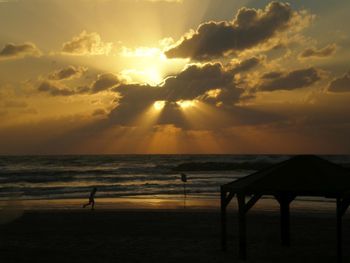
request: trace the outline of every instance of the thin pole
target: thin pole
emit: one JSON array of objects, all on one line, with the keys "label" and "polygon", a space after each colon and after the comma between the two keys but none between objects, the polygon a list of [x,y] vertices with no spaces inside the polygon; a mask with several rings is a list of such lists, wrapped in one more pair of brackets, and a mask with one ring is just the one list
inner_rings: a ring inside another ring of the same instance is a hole
[{"label": "thin pole", "polygon": [[226,192],[222,191],[221,192],[221,243],[222,251],[226,251],[227,249],[227,233],[226,210]]},{"label": "thin pole", "polygon": [[184,210],[186,207],[186,184],[184,181],[183,185],[184,189]]}]

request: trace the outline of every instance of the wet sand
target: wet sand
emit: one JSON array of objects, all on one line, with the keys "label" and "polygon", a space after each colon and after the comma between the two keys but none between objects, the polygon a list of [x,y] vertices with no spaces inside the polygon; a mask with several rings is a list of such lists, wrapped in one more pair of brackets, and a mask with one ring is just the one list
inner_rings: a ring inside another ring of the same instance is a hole
[{"label": "wet sand", "polygon": [[[233,210],[228,215],[229,219],[228,232],[228,250],[225,254],[220,248],[220,216],[218,211],[180,210],[97,210],[63,209],[26,211],[11,222],[0,225],[0,262],[113,262],[238,262],[237,245],[238,239],[237,216]],[[335,215],[331,213],[324,213],[320,214],[299,212],[292,213],[291,222],[292,244],[290,248],[280,246],[279,223],[279,216],[277,212],[261,211],[251,211],[248,215],[248,262],[336,262],[336,240]],[[344,216],[344,262],[350,262],[350,216]]]}]

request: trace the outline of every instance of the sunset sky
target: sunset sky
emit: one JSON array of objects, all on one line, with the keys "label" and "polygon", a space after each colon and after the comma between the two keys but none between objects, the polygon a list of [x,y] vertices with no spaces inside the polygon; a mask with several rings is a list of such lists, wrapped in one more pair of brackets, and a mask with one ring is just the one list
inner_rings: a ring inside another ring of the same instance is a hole
[{"label": "sunset sky", "polygon": [[233,153],[237,154],[284,153],[325,153],[350,154],[350,16],[350,0],[334,0],[275,2],[260,0],[24,0],[0,0],[0,154],[71,154],[152,153]]}]

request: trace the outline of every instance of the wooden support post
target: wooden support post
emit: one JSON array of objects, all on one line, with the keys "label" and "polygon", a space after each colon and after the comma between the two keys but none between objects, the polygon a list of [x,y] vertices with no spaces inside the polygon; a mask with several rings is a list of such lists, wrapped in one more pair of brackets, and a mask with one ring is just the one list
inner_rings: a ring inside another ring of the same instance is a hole
[{"label": "wooden support post", "polygon": [[244,260],[246,260],[247,256],[246,237],[246,217],[245,200],[245,196],[244,194],[241,194],[237,195],[237,197],[239,210],[238,213],[239,234],[239,259]]},{"label": "wooden support post", "polygon": [[261,194],[257,194],[252,197],[246,204],[245,199],[245,194],[243,193],[239,193],[241,194],[237,194],[238,206],[238,214],[239,236],[239,259],[244,260],[248,259],[247,258],[247,247],[246,243],[247,239],[246,215],[250,208],[252,208],[256,202],[260,199],[262,195]]},{"label": "wooden support post", "polygon": [[336,210],[337,216],[336,214],[337,220],[337,263],[341,263],[342,261],[342,203],[340,198],[337,198],[337,206]]},{"label": "wooden support post", "polygon": [[280,222],[281,240],[281,244],[284,246],[290,246],[290,204],[293,199],[294,201],[295,196],[287,195],[277,195],[275,196],[280,205]]},{"label": "wooden support post", "polygon": [[285,200],[283,200],[280,204],[280,215],[281,225],[280,223],[281,231],[281,242],[283,246],[290,246],[290,217],[289,202]]},{"label": "wooden support post", "polygon": [[223,251],[226,251],[227,249],[227,227],[226,208],[227,206],[234,196],[234,193],[230,192],[229,192],[228,196],[227,193],[225,190],[221,189],[221,246]]},{"label": "wooden support post", "polygon": [[337,206],[336,208],[337,228],[337,263],[341,263],[343,258],[342,247],[342,218],[348,208],[350,204],[350,199],[349,195],[346,195],[344,198],[338,197],[336,201]]},{"label": "wooden support post", "polygon": [[222,190],[221,191],[221,246],[223,251],[226,251],[227,249],[227,231],[226,212],[226,192]]}]

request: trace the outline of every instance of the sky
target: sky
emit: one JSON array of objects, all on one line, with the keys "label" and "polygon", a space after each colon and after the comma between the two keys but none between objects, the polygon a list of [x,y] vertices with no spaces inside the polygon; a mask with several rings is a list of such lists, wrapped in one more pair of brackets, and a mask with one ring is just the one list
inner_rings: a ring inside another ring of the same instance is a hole
[{"label": "sky", "polygon": [[222,0],[0,0],[0,154],[168,154],[207,153],[220,154],[350,154],[350,59],[349,0],[292,1]]}]

